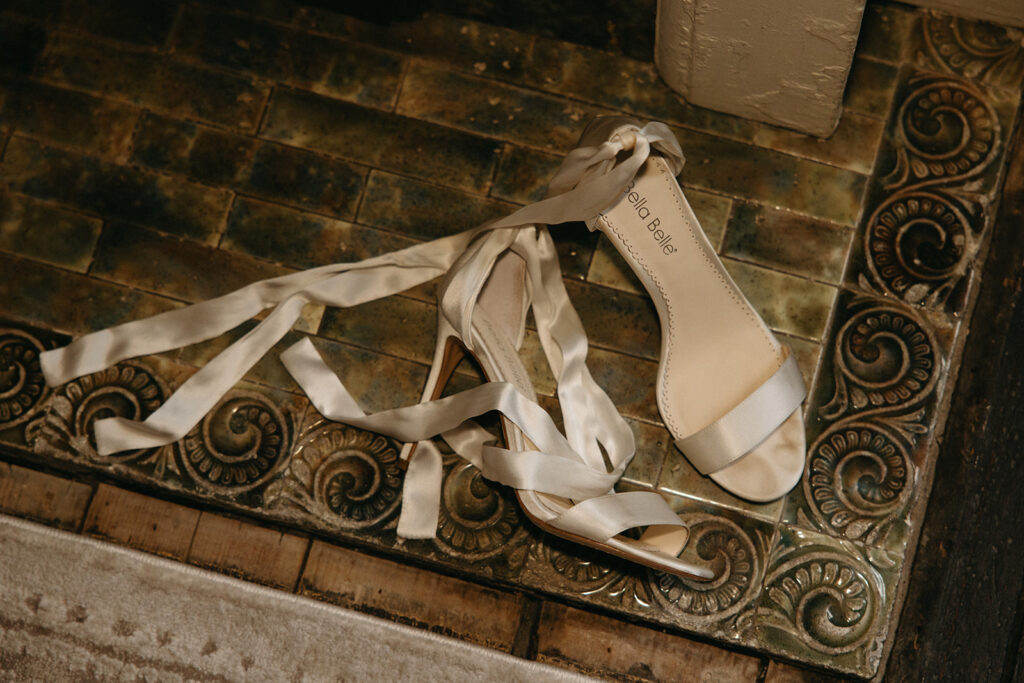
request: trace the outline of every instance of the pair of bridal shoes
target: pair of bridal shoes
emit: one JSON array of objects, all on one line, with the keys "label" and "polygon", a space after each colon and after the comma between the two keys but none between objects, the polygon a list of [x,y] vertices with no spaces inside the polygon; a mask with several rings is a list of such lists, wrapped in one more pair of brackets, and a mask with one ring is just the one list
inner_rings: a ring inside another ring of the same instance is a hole
[{"label": "pair of bridal shoes", "polygon": [[[334,264],[258,282],[222,297],[93,333],[41,355],[41,370],[51,386],[104,369],[126,358],[157,353],[218,336],[270,308],[264,320],[199,370],[143,422],[113,416],[94,423],[99,454],[166,445],[184,437],[234,384],[294,326],[305,303],[350,307],[390,295],[443,276],[438,292],[437,347],[420,403],[367,415],[306,338],[281,353],[282,362],[323,416],[403,441],[407,467],[397,533],[404,538],[433,538],[437,528],[443,460],[433,437],[440,436],[456,454],[474,464],[486,478],[513,487],[526,516],[550,533],[656,569],[696,580],[712,580],[713,568],[687,559],[688,528],[656,491],[616,492],[613,488],[634,455],[633,432],[586,367],[586,334],[565,290],[548,226],[581,220],[610,239],[646,287],[660,316],[662,335],[657,397],[664,423],[689,462],[728,491],[752,501],[769,501],[785,495],[798,481],[804,466],[804,435],[800,407],[805,388],[792,355],[780,345],[731,280],[704,235],[676,180],[684,159],[672,132],[661,123],[640,124],[626,118],[604,117],[593,121],[550,183],[548,198],[472,230],[355,263]],[[564,433],[540,406],[519,354],[529,311],[557,385]],[[473,357],[488,381],[467,391],[441,397],[461,358]],[[493,410],[500,415],[504,444],[472,420]]]}]

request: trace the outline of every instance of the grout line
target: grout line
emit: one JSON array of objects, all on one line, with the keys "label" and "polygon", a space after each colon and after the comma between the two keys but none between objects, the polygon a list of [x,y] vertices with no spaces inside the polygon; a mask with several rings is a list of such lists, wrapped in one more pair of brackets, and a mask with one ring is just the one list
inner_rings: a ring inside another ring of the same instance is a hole
[{"label": "grout line", "polygon": [[538,635],[543,601],[538,598],[524,594],[520,594],[521,599],[520,620],[513,641],[510,652],[514,656],[529,660],[536,660],[538,647]]},{"label": "grout line", "polygon": [[[94,482],[90,487],[90,492],[80,520],[75,527],[75,534],[84,535],[84,531],[85,523],[94,500],[97,494],[100,484]],[[72,479],[69,481],[75,481],[78,479]]]},{"label": "grout line", "polygon": [[292,587],[291,592],[295,594],[300,594],[301,585],[306,572],[306,570],[314,541],[312,538],[307,538],[307,543],[300,565],[296,579]]},{"label": "grout line", "polygon": [[754,683],[765,683],[771,662],[769,658],[765,657],[761,657],[759,662],[758,673]]},{"label": "grout line", "polygon": [[404,56],[401,58],[402,67],[400,71],[398,84],[395,89],[390,107],[386,110],[392,113],[398,115],[398,106],[405,87],[407,77],[411,67],[411,59]]}]

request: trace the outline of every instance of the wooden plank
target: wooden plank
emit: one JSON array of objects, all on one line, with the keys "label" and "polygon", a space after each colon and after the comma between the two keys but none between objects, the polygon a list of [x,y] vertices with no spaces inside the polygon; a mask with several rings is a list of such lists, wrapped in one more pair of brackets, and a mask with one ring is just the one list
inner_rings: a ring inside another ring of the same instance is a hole
[{"label": "wooden plank", "polygon": [[131,547],[180,560],[185,560],[199,517],[199,511],[165,501],[106,485],[101,483],[86,516],[83,533],[114,541]]},{"label": "wooden plank", "polygon": [[971,329],[967,339],[959,377],[937,463],[936,476],[900,622],[888,662],[886,681],[953,680],[990,681],[1021,678],[1020,664],[1022,591],[1024,584],[1024,498],[1020,491],[1024,475],[1024,353],[1024,269],[1024,239],[1020,238],[1024,217],[1024,138],[1019,132],[1011,148],[1009,169]]},{"label": "wooden plank", "polygon": [[763,683],[831,683],[843,680],[822,673],[792,666],[771,660]]},{"label": "wooden plank", "polygon": [[67,529],[77,529],[88,505],[93,488],[86,484],[6,463],[0,461],[0,511],[17,516],[32,519]]},{"label": "wooden plank", "polygon": [[627,680],[694,680],[744,682],[756,683],[761,666],[761,659],[608,617],[553,603],[548,602],[543,605],[538,633],[538,661],[569,667],[590,675]]},{"label": "wooden plank", "polygon": [[474,642],[506,652],[511,652],[520,619],[521,599],[516,595],[402,564],[341,548],[314,540],[301,581],[301,593],[340,605]]},{"label": "wooden plank", "polygon": [[287,590],[293,589],[299,576],[309,543],[306,538],[262,527],[204,511],[200,516],[188,556],[189,562],[203,567],[220,571],[248,580]]}]

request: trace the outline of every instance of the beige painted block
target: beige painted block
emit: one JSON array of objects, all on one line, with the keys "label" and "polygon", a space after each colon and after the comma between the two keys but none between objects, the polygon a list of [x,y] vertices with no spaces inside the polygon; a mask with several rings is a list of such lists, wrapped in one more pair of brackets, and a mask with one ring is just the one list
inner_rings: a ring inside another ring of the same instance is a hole
[{"label": "beige painted block", "polygon": [[517,596],[425,570],[314,541],[301,582],[301,592],[347,607],[461,638],[506,652],[511,650],[520,619],[521,605]]},{"label": "beige painted block", "polygon": [[842,97],[857,41],[865,0],[788,0],[784,2],[764,2],[760,0],[659,0],[658,7],[655,61],[664,80],[691,104],[820,136],[830,136],[840,119]]},{"label": "beige painted block", "polygon": [[573,667],[588,674],[619,679],[664,680],[753,683],[758,679],[760,659],[607,617],[552,603],[544,603],[538,634],[538,661]]},{"label": "beige painted block", "polygon": [[64,528],[76,528],[85,511],[93,489],[88,485],[10,464],[0,462],[0,511],[14,515],[51,523]]},{"label": "beige painted block", "polygon": [[189,562],[249,580],[288,590],[293,588],[298,578],[309,542],[307,539],[203,511],[200,516],[188,556]]},{"label": "beige painted block", "polygon": [[98,489],[86,516],[83,533],[115,541],[135,548],[181,560],[186,557],[199,517],[199,511],[136,493],[101,484]]}]

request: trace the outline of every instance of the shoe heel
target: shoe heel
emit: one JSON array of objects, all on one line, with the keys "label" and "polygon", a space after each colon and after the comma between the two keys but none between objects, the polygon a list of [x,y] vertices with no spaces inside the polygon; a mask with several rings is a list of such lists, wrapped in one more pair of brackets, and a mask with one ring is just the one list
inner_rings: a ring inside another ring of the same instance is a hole
[{"label": "shoe heel", "polygon": [[[443,315],[439,315],[438,319],[437,342],[432,363],[421,397],[420,402],[434,401],[440,397],[460,362],[468,352],[460,341],[454,329]],[[404,443],[399,455],[401,464],[404,469],[417,446],[417,442]]]}]

